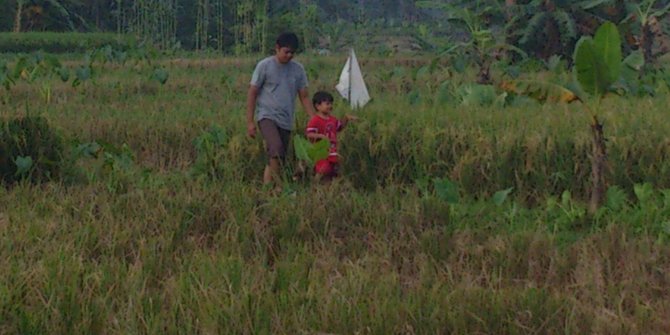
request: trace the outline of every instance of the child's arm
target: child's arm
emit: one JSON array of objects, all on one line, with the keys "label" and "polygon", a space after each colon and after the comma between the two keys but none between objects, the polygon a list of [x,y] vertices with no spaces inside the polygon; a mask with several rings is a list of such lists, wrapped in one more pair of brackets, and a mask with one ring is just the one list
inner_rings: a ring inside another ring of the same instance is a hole
[{"label": "child's arm", "polygon": [[329,139],[325,134],[321,134],[313,132],[308,132],[306,135],[307,138],[310,139],[314,140],[318,140],[322,139],[329,140]]},{"label": "child's arm", "polygon": [[343,130],[345,128],[349,121],[354,121],[358,119],[358,118],[352,115],[346,114],[340,121],[340,126],[338,130],[339,131]]},{"label": "child's arm", "polygon": [[307,125],[306,132],[306,136],[308,139],[315,140],[325,139],[328,140],[328,137],[324,134],[320,134],[318,131],[319,127],[318,126],[318,118],[316,117],[312,117],[308,123]]}]

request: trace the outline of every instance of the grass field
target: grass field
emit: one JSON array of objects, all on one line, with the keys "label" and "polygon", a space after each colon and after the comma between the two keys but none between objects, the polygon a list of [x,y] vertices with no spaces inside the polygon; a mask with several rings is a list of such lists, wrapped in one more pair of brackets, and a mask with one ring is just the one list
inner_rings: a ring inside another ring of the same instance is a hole
[{"label": "grass field", "polygon": [[[541,105],[523,101],[508,107],[463,106],[449,91],[466,80],[439,67],[435,72],[417,71],[429,59],[360,59],[374,101],[358,114],[361,120],[342,133],[343,177],[328,187],[301,182],[286,182],[284,193],[270,195],[262,189],[263,147],[261,141],[246,139],[243,114],[246,88],[256,59],[175,59],[158,62],[170,73],[165,86],[150,78],[153,68],[144,63],[109,64],[95,68],[92,78],[76,87],[52,80],[48,99],[42,84],[20,82],[9,91],[0,91],[2,118],[43,115],[64,139],[67,147],[62,179],[38,185],[22,182],[0,191],[0,334],[82,333],[327,334],[666,334],[670,332],[670,190],[668,93],[642,98],[611,97],[604,101],[605,134],[608,138],[610,191],[605,205],[594,217],[586,214],[590,143],[588,117],[578,105]],[[302,58],[311,81],[310,90],[332,90],[343,62],[341,58]],[[433,179],[446,178],[458,185],[459,202],[445,202]],[[77,150],[97,142],[108,155],[80,157]],[[513,188],[507,199],[493,199],[497,191]],[[335,114],[347,112],[346,102],[337,100]],[[298,126],[306,123],[305,114],[298,110]]]}]

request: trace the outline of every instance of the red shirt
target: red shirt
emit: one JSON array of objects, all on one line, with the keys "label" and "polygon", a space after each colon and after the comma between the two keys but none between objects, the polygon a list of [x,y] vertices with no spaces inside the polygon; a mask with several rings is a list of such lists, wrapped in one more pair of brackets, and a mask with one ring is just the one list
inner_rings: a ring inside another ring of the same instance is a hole
[{"label": "red shirt", "polygon": [[307,126],[306,133],[312,133],[323,134],[327,136],[330,141],[330,145],[328,161],[334,162],[338,162],[337,145],[337,134],[342,128],[342,123],[336,118],[330,115],[326,118],[316,115],[308,122]]}]

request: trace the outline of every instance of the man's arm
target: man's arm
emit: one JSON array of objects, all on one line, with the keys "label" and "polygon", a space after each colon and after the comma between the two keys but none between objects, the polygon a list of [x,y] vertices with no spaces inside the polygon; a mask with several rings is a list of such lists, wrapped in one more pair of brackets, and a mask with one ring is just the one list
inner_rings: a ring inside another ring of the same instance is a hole
[{"label": "man's arm", "polygon": [[298,91],[300,100],[306,113],[307,113],[309,118],[311,118],[316,115],[315,114],[313,110],[313,109],[307,88],[303,88]]},{"label": "man's arm", "polygon": [[256,126],[254,122],[254,113],[256,105],[256,102],[259,90],[256,86],[250,84],[247,95],[246,115],[247,133],[249,137],[254,138],[256,133]]}]

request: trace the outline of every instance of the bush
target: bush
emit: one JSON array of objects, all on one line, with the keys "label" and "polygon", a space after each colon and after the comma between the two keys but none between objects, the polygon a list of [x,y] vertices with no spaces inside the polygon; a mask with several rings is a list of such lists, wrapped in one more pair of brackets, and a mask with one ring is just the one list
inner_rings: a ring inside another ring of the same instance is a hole
[{"label": "bush", "polygon": [[42,51],[48,53],[79,53],[109,45],[116,50],[128,50],[133,43],[133,39],[129,36],[110,33],[68,33],[46,32],[27,32],[25,33],[0,33],[0,53],[29,53],[37,51]]},{"label": "bush", "polygon": [[0,121],[0,180],[7,185],[22,179],[28,179],[32,182],[37,183],[60,177],[63,148],[63,140],[49,126],[45,118],[41,117],[23,117],[14,119]]}]

